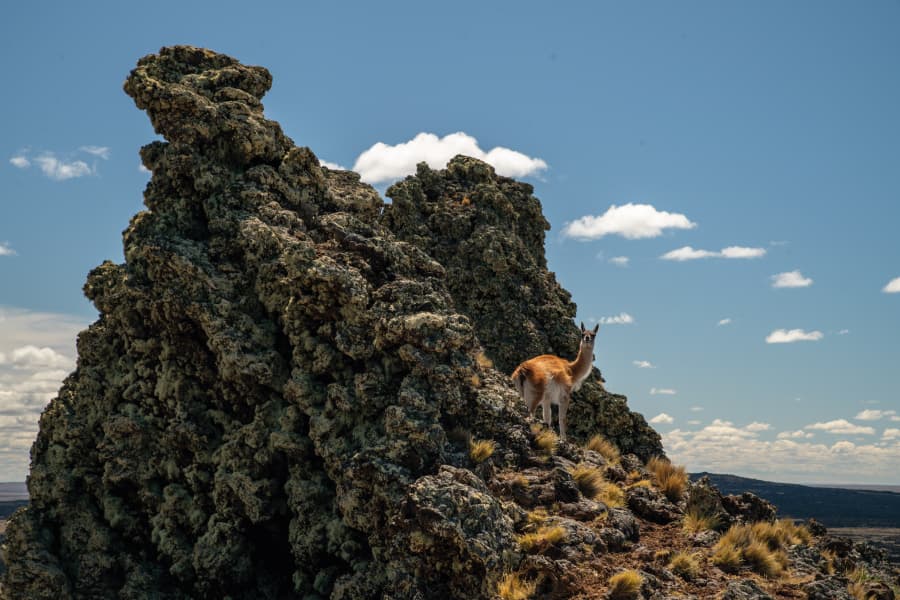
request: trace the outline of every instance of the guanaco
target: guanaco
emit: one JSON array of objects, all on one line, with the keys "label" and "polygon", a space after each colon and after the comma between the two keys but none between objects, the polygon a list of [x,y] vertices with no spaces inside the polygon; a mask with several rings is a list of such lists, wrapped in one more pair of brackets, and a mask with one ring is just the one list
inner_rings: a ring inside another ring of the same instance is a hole
[{"label": "guanaco", "polygon": [[539,404],[541,405],[543,422],[551,428],[551,405],[556,404],[559,408],[558,414],[560,439],[565,440],[566,434],[566,413],[571,400],[571,393],[579,389],[592,370],[594,340],[599,329],[598,323],[593,330],[587,330],[581,322],[581,340],[578,354],[574,361],[569,361],[554,355],[540,355],[525,361],[516,368],[511,377],[520,396],[525,401],[530,416]]}]

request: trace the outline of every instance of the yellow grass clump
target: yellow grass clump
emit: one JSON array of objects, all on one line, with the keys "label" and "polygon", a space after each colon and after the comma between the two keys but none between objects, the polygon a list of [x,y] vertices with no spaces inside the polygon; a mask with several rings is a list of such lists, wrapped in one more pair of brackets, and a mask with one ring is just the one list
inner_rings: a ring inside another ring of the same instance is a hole
[{"label": "yellow grass clump", "polygon": [[563,541],[566,537],[566,532],[564,528],[560,526],[543,526],[534,532],[521,535],[518,539],[520,547],[527,552],[532,553],[538,553],[551,546]]},{"label": "yellow grass clump", "polygon": [[511,481],[511,485],[516,488],[524,489],[530,487],[530,481],[524,474],[518,474],[513,477]]},{"label": "yellow grass clump", "polygon": [[480,463],[488,459],[493,454],[496,449],[496,442],[492,440],[472,440],[469,444],[469,455],[473,462]]},{"label": "yellow grass clump", "polygon": [[675,466],[667,459],[660,457],[653,457],[647,464],[647,468],[653,475],[659,488],[669,500],[676,502],[682,498],[687,488],[688,476],[684,466]]},{"label": "yellow grass clump", "polygon": [[671,557],[668,564],[668,568],[674,573],[685,580],[691,580],[697,577],[700,573],[700,564],[696,555],[683,552],[678,552]]},{"label": "yellow grass clump", "polygon": [[737,571],[742,564],[746,564],[754,571],[768,578],[779,576],[787,570],[788,562],[785,548],[802,538],[803,534],[795,531],[795,525],[788,521],[774,523],[760,522],[750,525],[733,525],[720,539],[714,547],[711,558],[711,563],[728,572]]},{"label": "yellow grass clump", "polygon": [[589,499],[594,499],[600,492],[603,486],[604,480],[601,471],[595,467],[585,464],[580,464],[571,470],[572,477],[582,494]]},{"label": "yellow grass clump", "polygon": [[600,490],[594,499],[603,502],[607,507],[612,508],[622,507],[625,506],[625,492],[618,486],[616,484],[604,481],[601,485]]},{"label": "yellow grass clump", "polygon": [[586,444],[585,449],[593,451],[598,453],[606,459],[610,464],[619,464],[621,456],[619,449],[612,443],[600,434],[596,434]]},{"label": "yellow grass clump", "polygon": [[739,570],[742,563],[742,554],[740,548],[731,542],[720,539],[718,543],[714,546],[711,558],[712,564],[729,573],[733,573]]},{"label": "yellow grass clump", "polygon": [[526,600],[532,597],[536,589],[536,582],[523,579],[516,573],[508,573],[499,581],[497,592],[499,596],[502,600]]},{"label": "yellow grass clump", "polygon": [[551,430],[537,426],[532,428],[532,429],[535,434],[534,442],[536,447],[544,454],[551,455],[555,452],[558,442],[558,435]]},{"label": "yellow grass clump", "polygon": [[482,368],[492,368],[493,364],[492,360],[482,351],[476,354],[475,359],[476,363]]},{"label": "yellow grass clump", "polygon": [[774,551],[769,547],[767,543],[761,540],[753,540],[747,547],[742,550],[742,554],[744,559],[754,571],[768,578],[776,577],[782,573],[784,569],[784,565],[778,550]]},{"label": "yellow grass clump", "polygon": [[539,507],[531,511],[526,514],[526,518],[529,524],[541,524],[546,521],[549,515],[545,507]]},{"label": "yellow grass clump", "polygon": [[699,509],[693,508],[687,510],[683,519],[682,524],[684,531],[690,533],[700,533],[698,532],[714,529],[719,523],[719,519],[714,515],[701,512]]},{"label": "yellow grass clump", "polygon": [[611,576],[608,582],[610,590],[609,597],[612,600],[632,600],[638,598],[643,581],[642,577],[636,570],[626,570]]}]

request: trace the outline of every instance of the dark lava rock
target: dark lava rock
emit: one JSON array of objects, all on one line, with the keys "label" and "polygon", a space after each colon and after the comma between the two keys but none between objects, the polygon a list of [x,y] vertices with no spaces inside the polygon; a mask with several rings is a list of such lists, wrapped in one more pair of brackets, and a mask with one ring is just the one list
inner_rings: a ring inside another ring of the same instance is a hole
[{"label": "dark lava rock", "polygon": [[679,518],[681,514],[678,508],[656,489],[645,486],[636,486],[627,490],[627,505],[636,514],[643,518],[656,523],[667,524]]},{"label": "dark lava rock", "polygon": [[848,591],[848,582],[846,578],[837,576],[830,576],[810,583],[803,586],[803,590],[807,595],[808,600],[854,600]]},{"label": "dark lava rock", "polygon": [[721,600],[774,600],[770,595],[760,588],[758,584],[751,579],[746,579],[742,580],[729,582],[721,596]]},{"label": "dark lava rock", "polygon": [[689,483],[689,488],[685,512],[693,512],[697,514],[709,516],[714,519],[714,529],[721,532],[727,530],[736,519],[727,512],[723,504],[723,496],[719,491],[709,480],[707,475],[696,481]]},{"label": "dark lava rock", "polygon": [[763,521],[772,521],[775,519],[777,510],[775,506],[769,502],[749,492],[745,492],[740,495],[730,495],[722,497],[722,504],[727,513],[743,522],[748,523]]}]

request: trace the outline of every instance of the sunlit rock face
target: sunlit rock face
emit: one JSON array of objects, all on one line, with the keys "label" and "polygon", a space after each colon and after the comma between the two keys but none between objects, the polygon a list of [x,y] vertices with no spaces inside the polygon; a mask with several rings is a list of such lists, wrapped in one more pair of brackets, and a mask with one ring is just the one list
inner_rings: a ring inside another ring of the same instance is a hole
[{"label": "sunlit rock face", "polygon": [[[179,45],[141,59],[124,87],[164,139],[141,149],[142,162],[153,174],[144,194],[147,210],[135,216],[124,234],[125,264],[104,263],[90,273],[84,290],[101,315],[78,339],[78,365],[42,416],[29,479],[31,506],[10,521],[1,596],[8,599],[125,598],[491,598],[502,575],[521,566],[524,555],[516,539],[524,512],[506,496],[498,474],[544,463],[537,459],[524,409],[507,378],[514,364],[532,355],[550,351],[573,357],[578,343],[572,300],[547,270],[542,248],[546,222],[529,186],[496,175],[486,163],[459,157],[439,173],[426,169],[391,188],[394,204],[384,211],[379,195],[352,173],[323,169],[310,149],[297,147],[263,112],[261,99],[272,83],[268,71],[207,50]],[[617,396],[606,393],[594,377],[575,397],[569,418],[572,438],[603,432],[626,451],[645,457],[662,452],[657,434]],[[494,440],[497,448],[488,462],[476,465],[468,454],[468,438]],[[556,478],[568,478],[564,468],[550,464]]]}]

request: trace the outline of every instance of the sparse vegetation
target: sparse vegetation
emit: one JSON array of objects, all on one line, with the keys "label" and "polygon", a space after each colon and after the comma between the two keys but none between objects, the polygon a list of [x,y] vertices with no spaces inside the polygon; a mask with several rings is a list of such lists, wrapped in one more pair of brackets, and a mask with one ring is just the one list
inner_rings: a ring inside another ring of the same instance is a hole
[{"label": "sparse vegetation", "polygon": [[701,512],[698,508],[687,509],[682,523],[684,531],[690,533],[698,533],[702,531],[715,529],[719,524],[719,519],[714,515]]},{"label": "sparse vegetation", "polygon": [[743,559],[754,571],[765,577],[770,578],[780,575],[784,569],[780,556],[778,555],[779,551],[773,551],[766,542],[756,539],[742,550]]},{"label": "sparse vegetation", "polygon": [[527,513],[526,518],[529,524],[541,524],[546,521],[549,516],[547,510],[543,507],[539,507]]},{"label": "sparse vegetation", "polygon": [[517,488],[524,489],[530,487],[530,481],[525,475],[521,474],[517,474],[512,478],[511,483],[512,486]]},{"label": "sparse vegetation", "polygon": [[472,461],[476,463],[480,463],[485,461],[493,454],[496,449],[496,442],[492,440],[472,440],[469,444],[469,455]]},{"label": "sparse vegetation", "polygon": [[518,573],[508,573],[499,581],[497,592],[499,596],[502,600],[526,600],[532,596],[536,589],[536,582],[523,579]]},{"label": "sparse vegetation", "polygon": [[737,572],[740,568],[742,561],[741,550],[734,543],[723,538],[714,546],[711,559],[712,564],[729,573]]},{"label": "sparse vegetation", "polygon": [[665,548],[655,551],[654,556],[654,561],[659,562],[668,563],[674,553],[673,549]]},{"label": "sparse vegetation", "polygon": [[481,379],[478,374],[473,374],[470,378],[470,382],[472,383],[473,387],[481,387]]},{"label": "sparse vegetation", "polygon": [[608,508],[615,508],[625,506],[625,492],[619,487],[616,484],[604,481],[601,485],[601,489],[595,497],[594,499],[603,502]]},{"label": "sparse vegetation", "polygon": [[476,354],[475,359],[476,363],[482,368],[492,368],[493,364],[492,359],[488,358],[484,351],[480,351],[480,352]]},{"label": "sparse vegetation", "polygon": [[621,456],[619,449],[612,443],[600,434],[596,434],[586,444],[585,449],[596,452],[605,458],[611,464],[619,464]]},{"label": "sparse vegetation", "polygon": [[651,487],[652,483],[646,479],[641,479],[628,485],[628,488]]},{"label": "sparse vegetation", "polygon": [[[712,563],[727,572],[733,572],[739,569],[742,564],[746,564],[754,571],[766,577],[777,577],[787,570],[788,562],[785,550],[788,546],[798,543],[803,543],[804,537],[810,533],[787,519],[773,523],[761,522],[750,525],[734,525],[726,532],[714,547],[711,559]],[[823,554],[826,559],[826,569],[830,569],[828,557]]]},{"label": "sparse vegetation", "polygon": [[586,497],[593,500],[601,491],[604,482],[603,475],[599,469],[586,464],[580,464],[572,469],[571,474],[581,493]]},{"label": "sparse vegetation", "polygon": [[558,437],[556,433],[549,429],[536,425],[531,428],[535,435],[534,442],[538,450],[547,455],[551,455],[555,452],[558,442]]},{"label": "sparse vegetation", "polygon": [[609,598],[612,600],[632,600],[637,598],[643,583],[643,578],[636,570],[626,570],[612,576],[609,580]]},{"label": "sparse vegetation", "polygon": [[564,528],[560,526],[542,526],[537,531],[521,535],[518,539],[520,547],[527,552],[532,553],[538,553],[562,541],[566,538],[566,532]]},{"label": "sparse vegetation", "polygon": [[836,572],[836,563],[837,557],[834,551],[825,549],[827,550],[822,550],[821,555],[825,563],[824,568],[825,572],[829,575],[834,575]]},{"label": "sparse vegetation", "polygon": [[700,573],[700,564],[697,555],[684,552],[678,552],[671,557],[668,564],[668,568],[674,573],[685,580],[691,580],[697,577]]},{"label": "sparse vegetation", "polygon": [[668,459],[661,457],[653,457],[647,464],[647,468],[653,475],[658,487],[669,500],[676,502],[682,498],[687,488],[688,480],[687,472],[683,466],[674,466]]}]

